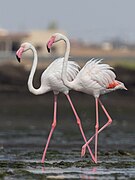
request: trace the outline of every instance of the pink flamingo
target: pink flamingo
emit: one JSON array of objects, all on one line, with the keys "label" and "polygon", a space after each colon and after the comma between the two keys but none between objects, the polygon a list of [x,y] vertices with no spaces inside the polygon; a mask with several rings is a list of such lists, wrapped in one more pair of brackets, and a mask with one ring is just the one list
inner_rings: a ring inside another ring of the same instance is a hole
[{"label": "pink flamingo", "polygon": [[[115,79],[116,77],[115,73],[111,70],[114,69],[107,64],[102,64],[100,63],[102,59],[94,59],[94,58],[87,62],[83,68],[82,68],[74,79],[73,81],[68,81],[67,76],[67,66],[69,54],[70,46],[69,41],[67,37],[61,34],[57,33],[56,33],[54,34],[53,34],[49,41],[46,48],[50,49],[53,43],[63,40],[66,44],[66,52],[65,57],[63,62],[62,79],[65,85],[70,88],[77,91],[83,92],[87,94],[93,95],[95,99],[96,109],[96,118],[95,133],[89,140],[82,148],[81,156],[84,156],[86,149],[86,147],[92,140],[95,136],[95,161],[97,164],[97,152],[98,134],[110,124],[112,123],[112,120],[110,116],[99,98],[100,95],[114,91],[118,89],[123,89],[127,90],[127,89],[123,83]],[[99,129],[98,110],[98,103],[99,103],[104,112],[108,119],[108,121],[104,126]]]},{"label": "pink flamingo", "polygon": [[[63,62],[64,58],[59,58],[52,62],[48,67],[43,73],[41,77],[41,84],[39,88],[37,89],[36,90],[33,86],[33,79],[36,69],[38,61],[37,53],[36,50],[32,44],[28,43],[23,43],[20,47],[16,53],[16,56],[19,62],[22,56],[23,52],[30,50],[33,52],[34,58],[33,63],[29,77],[28,82],[28,87],[30,92],[36,95],[38,95],[49,92],[49,91],[53,91],[54,95],[54,113],[52,126],[49,134],[45,148],[43,154],[41,162],[44,163],[44,162],[49,144],[51,138],[54,130],[56,126],[56,122],[57,106],[57,95],[61,92],[65,94],[70,104],[77,121],[77,123],[79,127],[83,138],[86,144],[87,141],[83,131],[80,119],[74,107],[69,95],[69,91],[70,89],[64,85],[64,84],[61,77]],[[70,81],[72,81],[76,76],[79,71],[80,68],[78,64],[73,61],[69,61],[68,63],[67,72],[67,79]],[[89,151],[92,157],[93,161],[95,160],[89,145],[87,145]]]}]

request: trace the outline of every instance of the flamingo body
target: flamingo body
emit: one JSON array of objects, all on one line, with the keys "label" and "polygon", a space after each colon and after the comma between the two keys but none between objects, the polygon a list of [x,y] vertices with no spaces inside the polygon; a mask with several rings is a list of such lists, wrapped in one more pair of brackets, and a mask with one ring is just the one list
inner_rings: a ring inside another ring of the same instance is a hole
[{"label": "flamingo body", "polygon": [[[85,64],[85,65],[79,72],[73,81],[69,82],[67,78],[67,66],[69,55],[70,45],[69,41],[67,37],[59,33],[56,33],[52,35],[47,44],[47,49],[50,49],[53,44],[54,43],[59,41],[62,40],[66,43],[66,48],[68,51],[68,53],[65,53],[65,58],[64,58],[62,74],[62,79],[64,83],[67,87],[71,88],[74,90],[86,93],[94,96],[95,97],[96,111],[96,116],[95,133],[89,140],[82,148],[82,150],[81,155],[84,156],[86,149],[86,147],[92,140],[95,136],[95,157],[94,159],[97,164],[97,150],[98,134],[110,124],[111,124],[112,120],[110,116],[100,100],[99,97],[102,94],[108,93],[115,90],[119,89],[123,89],[127,90],[127,89],[122,82],[116,80],[116,76],[114,72],[112,70],[113,68],[107,64],[101,64],[101,59],[95,59],[93,58]],[[104,126],[99,129],[98,105],[99,103],[101,107],[108,119],[108,121]]]},{"label": "flamingo body", "polygon": [[[37,66],[38,61],[37,52],[35,48],[32,44],[28,43],[23,43],[16,53],[16,56],[19,62],[22,56],[23,52],[27,52],[25,51],[30,50],[33,52],[34,58],[30,73],[28,80],[28,87],[30,92],[36,95],[42,94],[47,92],[49,91],[53,91],[54,93],[54,110],[53,121],[52,125],[47,141],[43,154],[41,162],[44,163],[44,162],[46,155],[47,150],[52,136],[54,130],[56,126],[57,120],[57,94],[60,92],[64,93],[66,96],[69,102],[77,121],[80,131],[85,142],[86,143],[87,141],[83,131],[80,119],[75,109],[68,93],[69,93],[70,88],[66,86],[63,82],[62,77],[62,73],[64,58],[59,58],[52,62],[42,74],[41,77],[41,84],[39,88],[38,89],[34,88],[33,83],[33,79]],[[66,75],[69,82],[73,81],[79,71],[80,67],[76,62],[70,61],[68,63],[67,71]],[[88,149],[94,161],[94,157],[88,144]]]},{"label": "flamingo body", "polygon": [[102,59],[96,59],[92,58],[91,60],[87,62],[77,75],[73,82],[72,81],[73,89],[95,96],[93,97],[98,97],[102,94],[108,93],[117,89],[118,89],[121,82],[115,80],[116,76],[114,72],[112,70],[113,68],[107,64],[102,64],[100,63]]},{"label": "flamingo body", "polygon": [[[52,91],[56,94],[59,94],[57,93],[61,92],[65,94],[68,94],[70,89],[66,86],[64,84],[61,77],[62,71],[63,62],[64,58],[59,58],[55,60],[47,67],[47,68],[43,73],[41,77],[41,82],[42,88],[46,89],[44,90],[48,89],[48,91]],[[78,64],[72,61],[68,61],[67,75],[67,79],[70,81],[74,81],[73,80],[76,76],[79,71],[80,68]]]}]

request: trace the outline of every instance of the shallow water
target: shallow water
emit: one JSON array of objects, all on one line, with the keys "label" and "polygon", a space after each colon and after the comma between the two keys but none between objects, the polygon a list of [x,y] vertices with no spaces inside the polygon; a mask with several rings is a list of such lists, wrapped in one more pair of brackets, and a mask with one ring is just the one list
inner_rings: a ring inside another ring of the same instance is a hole
[{"label": "shallow water", "polygon": [[135,157],[134,153],[117,150],[119,151],[111,151],[108,153],[99,152],[99,160],[97,165],[92,162],[88,156],[84,158],[80,158],[80,153],[77,147],[77,150],[73,149],[74,150],[64,148],[59,150],[49,150],[47,155],[47,159],[44,165],[40,164],[41,157],[40,157],[42,153],[40,148],[32,148],[28,147],[20,148],[16,148],[6,147],[5,149],[1,149],[0,166],[0,178],[4,177],[7,179],[38,179],[42,178],[51,179],[79,179],[77,178],[86,179],[127,179],[135,177]]},{"label": "shallow water", "polygon": [[[105,105],[113,118],[113,123],[99,135],[98,152],[98,164],[93,163],[88,153],[82,159],[80,156],[81,148],[84,142],[81,136],[74,117],[69,105],[64,96],[60,94],[58,108],[58,122],[47,153],[46,161],[44,165],[41,164],[41,159],[43,151],[51,125],[53,110],[52,111],[53,103],[53,95],[50,93],[46,95],[36,97],[28,94],[10,94],[4,94],[1,96],[0,113],[0,178],[3,179],[78,179],[123,179],[135,179],[135,145],[134,141],[135,137],[134,129],[135,125],[134,116],[135,118],[134,104],[135,100],[134,96],[130,97],[126,94],[122,95],[117,93],[112,95],[102,97],[102,101]],[[72,99],[79,113],[87,138],[91,136],[94,132],[95,121],[94,100],[87,95],[72,93]],[[100,108],[100,128],[107,120]],[[90,144],[94,151],[94,141]]]}]

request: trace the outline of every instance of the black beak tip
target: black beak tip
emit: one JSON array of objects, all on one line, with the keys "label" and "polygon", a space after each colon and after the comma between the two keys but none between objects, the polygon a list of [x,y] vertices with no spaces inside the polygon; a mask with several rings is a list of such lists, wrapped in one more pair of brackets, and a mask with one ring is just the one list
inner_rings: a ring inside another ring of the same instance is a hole
[{"label": "black beak tip", "polygon": [[50,48],[47,46],[48,53],[50,53]]},{"label": "black beak tip", "polygon": [[19,63],[20,63],[20,59],[16,54],[16,57]]}]

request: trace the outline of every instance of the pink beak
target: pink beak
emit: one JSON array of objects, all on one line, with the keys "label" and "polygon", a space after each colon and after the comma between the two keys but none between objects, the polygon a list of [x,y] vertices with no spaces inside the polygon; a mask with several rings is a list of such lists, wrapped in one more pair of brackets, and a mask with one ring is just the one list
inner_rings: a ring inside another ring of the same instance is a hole
[{"label": "pink beak", "polygon": [[47,49],[50,54],[50,50],[52,46],[55,41],[55,36],[52,36],[48,42],[47,45]]},{"label": "pink beak", "polygon": [[20,47],[16,53],[16,57],[19,62],[20,62],[21,56],[22,58],[22,52],[23,54],[24,48],[22,47]]}]

